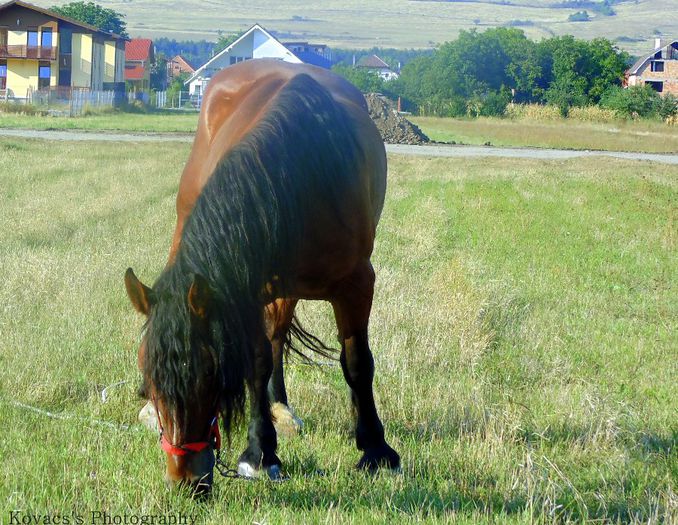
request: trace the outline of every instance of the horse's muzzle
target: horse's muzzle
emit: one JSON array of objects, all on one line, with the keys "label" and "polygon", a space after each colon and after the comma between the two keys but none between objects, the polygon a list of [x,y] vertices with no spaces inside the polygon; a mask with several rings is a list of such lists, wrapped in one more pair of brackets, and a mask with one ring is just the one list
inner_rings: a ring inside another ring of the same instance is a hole
[{"label": "horse's muzzle", "polygon": [[166,478],[169,484],[187,488],[196,496],[204,496],[210,493],[213,482],[213,475],[215,463],[214,453],[210,447],[200,452],[188,454],[180,457],[167,454],[167,469]]}]

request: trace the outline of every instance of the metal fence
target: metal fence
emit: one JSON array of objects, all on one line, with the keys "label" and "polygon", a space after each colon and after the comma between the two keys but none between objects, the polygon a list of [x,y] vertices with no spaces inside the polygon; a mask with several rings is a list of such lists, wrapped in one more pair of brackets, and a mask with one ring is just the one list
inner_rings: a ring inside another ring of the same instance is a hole
[{"label": "metal fence", "polygon": [[202,97],[197,95],[190,95],[188,91],[131,91],[126,93],[122,90],[104,90],[100,91],[83,88],[59,87],[51,87],[38,90],[29,89],[23,97],[9,90],[0,90],[0,103],[30,104],[38,109],[46,111],[53,115],[74,116],[81,116],[89,110],[117,107],[125,104],[138,105],[158,109],[170,109],[190,111],[199,111],[202,103]]},{"label": "metal fence", "polygon": [[199,110],[202,102],[202,97],[195,95],[191,96],[188,91],[158,91],[156,92],[151,92],[149,99],[149,105],[155,108],[162,109],[172,109]]},{"label": "metal fence", "polygon": [[122,93],[112,90],[100,91],[83,88],[53,87],[48,89],[34,90],[28,90],[26,98],[23,102],[57,115],[80,116],[91,109],[110,108],[120,105]]}]

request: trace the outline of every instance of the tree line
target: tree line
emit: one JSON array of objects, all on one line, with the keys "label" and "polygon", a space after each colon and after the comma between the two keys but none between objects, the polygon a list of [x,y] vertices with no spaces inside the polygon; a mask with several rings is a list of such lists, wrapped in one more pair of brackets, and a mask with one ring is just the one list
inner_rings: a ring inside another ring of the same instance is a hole
[{"label": "tree line", "polygon": [[678,105],[674,97],[661,97],[648,86],[621,90],[625,72],[633,61],[629,54],[616,48],[612,42],[603,38],[583,40],[568,36],[555,37],[536,42],[528,39],[522,30],[515,28],[497,28],[479,32],[474,29],[461,32],[456,40],[444,43],[431,54],[415,57],[404,65],[397,80],[385,82],[376,75],[342,65],[335,66],[335,70],[365,91],[379,91],[393,98],[400,98],[404,109],[424,115],[453,117],[464,116],[502,116],[509,102],[549,104],[558,107],[563,116],[567,116],[570,108],[576,106],[599,105],[612,109],[623,115],[658,116],[664,118],[678,112]]},{"label": "tree line", "polygon": [[[678,101],[672,96],[661,97],[649,87],[621,89],[624,75],[632,60],[629,54],[616,48],[612,42],[604,38],[583,40],[568,36],[553,37],[536,42],[529,39],[522,30],[515,27],[501,27],[480,32],[475,29],[460,32],[456,40],[447,42],[432,50],[406,50],[373,48],[369,50],[333,49],[334,71],[348,79],[365,92],[380,92],[392,97],[401,99],[403,108],[423,115],[448,116],[503,115],[509,102],[550,104],[558,107],[564,117],[571,107],[597,104],[614,110],[623,115],[658,116],[663,118],[678,115]],[[179,54],[197,67],[234,41],[240,35],[220,33],[217,43],[205,41],[179,41],[162,38],[154,40],[158,62]],[[79,1],[51,8],[59,13],[126,36],[126,25],[121,14],[91,2]],[[355,61],[376,53],[394,69],[401,67],[399,79],[385,82],[376,74],[354,67]],[[153,77],[154,85],[164,86],[164,67],[155,67]],[[608,6],[620,0],[603,0]],[[583,3],[591,0],[566,0]]]}]

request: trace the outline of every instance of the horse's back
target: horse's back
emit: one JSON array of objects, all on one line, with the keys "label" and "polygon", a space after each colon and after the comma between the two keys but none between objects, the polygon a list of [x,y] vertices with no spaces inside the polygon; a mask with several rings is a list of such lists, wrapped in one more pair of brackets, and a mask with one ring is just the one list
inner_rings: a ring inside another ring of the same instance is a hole
[{"label": "horse's back", "polygon": [[[177,249],[182,226],[206,183],[226,156],[249,139],[279,114],[288,119],[294,136],[271,136],[270,141],[286,156],[285,149],[299,163],[308,162],[309,171],[332,171],[332,178],[322,179],[329,174],[313,173],[296,183],[308,186],[308,199],[312,199],[313,213],[305,227],[304,242],[298,248],[300,264],[298,271],[301,281],[308,281],[307,290],[299,295],[321,294],[322,282],[351,271],[351,267],[370,256],[373,246],[375,229],[383,206],[386,181],[386,159],[382,140],[368,114],[365,101],[361,93],[347,81],[325,70],[306,65],[293,65],[278,61],[253,60],[226,69],[213,78],[205,96],[193,150],[182,177],[177,203],[178,221],[173,250]],[[321,140],[316,136],[319,131],[326,132]]]}]

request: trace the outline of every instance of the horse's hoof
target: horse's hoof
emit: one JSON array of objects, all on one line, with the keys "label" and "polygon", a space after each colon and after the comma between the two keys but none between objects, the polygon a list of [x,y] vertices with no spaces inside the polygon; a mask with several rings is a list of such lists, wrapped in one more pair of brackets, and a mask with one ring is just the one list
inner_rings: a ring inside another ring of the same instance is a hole
[{"label": "horse's hoof", "polygon": [[394,473],[401,473],[400,459],[399,455],[387,444],[385,443],[381,446],[366,450],[363,456],[356,467],[361,470],[366,470],[370,472],[375,472],[381,469],[386,469]]},{"label": "horse's hoof", "polygon": [[138,420],[146,427],[155,432],[159,432],[158,421],[157,414],[152,402],[148,401],[146,405],[141,409],[138,416]]},{"label": "horse's hoof", "polygon": [[290,407],[281,403],[277,402],[272,404],[271,409],[274,425],[277,435],[288,438],[298,435],[303,427],[303,421],[298,417]]},{"label": "horse's hoof", "polygon": [[283,475],[279,465],[272,465],[263,469],[257,469],[245,462],[239,462],[237,472],[240,477],[253,480],[255,479],[268,478],[269,480],[279,482],[288,479]]}]

